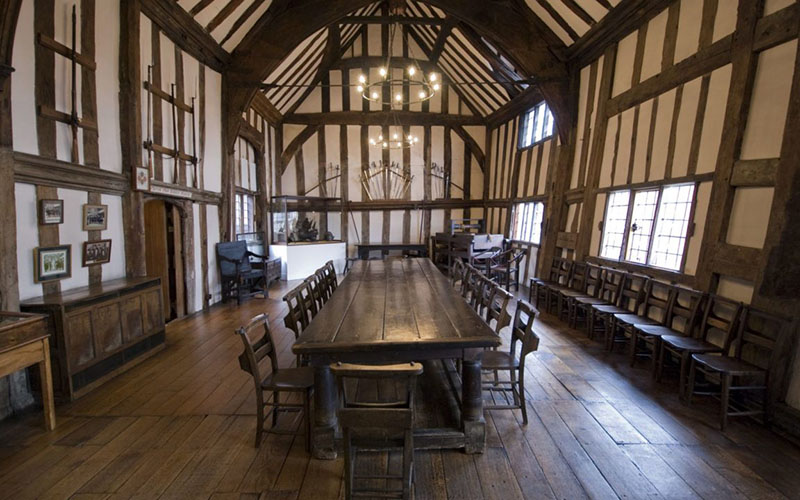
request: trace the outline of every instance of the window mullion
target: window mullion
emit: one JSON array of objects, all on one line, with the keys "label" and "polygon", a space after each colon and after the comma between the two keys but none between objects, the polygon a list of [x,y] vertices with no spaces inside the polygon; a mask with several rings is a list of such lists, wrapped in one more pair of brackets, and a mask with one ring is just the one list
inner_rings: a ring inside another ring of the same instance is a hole
[{"label": "window mullion", "polygon": [[658,220],[660,215],[661,209],[661,202],[664,189],[662,185],[659,189],[654,212],[649,239],[647,254],[645,262],[649,265],[651,261],[651,254],[652,254],[656,231],[658,227]]},{"label": "window mullion", "polygon": [[635,204],[636,191],[630,190],[627,212],[626,221],[624,228],[619,257],[619,261],[627,261],[627,249],[630,231],[631,230],[633,209]]}]

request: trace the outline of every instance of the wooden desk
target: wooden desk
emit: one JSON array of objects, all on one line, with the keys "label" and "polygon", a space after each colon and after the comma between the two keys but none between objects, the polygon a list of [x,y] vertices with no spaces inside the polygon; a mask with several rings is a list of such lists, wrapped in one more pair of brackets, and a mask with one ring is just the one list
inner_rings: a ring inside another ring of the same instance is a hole
[{"label": "wooden desk", "polygon": [[48,430],[54,430],[56,425],[52,379],[51,375],[49,345],[49,334],[46,329],[45,316],[34,314],[0,312],[0,378],[38,363],[41,383],[42,400],[44,409],[45,425]]},{"label": "wooden desk", "polygon": [[416,252],[419,256],[426,257],[428,256],[428,249],[426,244],[413,244],[393,243],[381,244],[378,243],[374,244],[357,244],[357,250],[358,258],[362,260],[367,260],[371,251],[380,251],[384,254],[391,250],[411,251]]},{"label": "wooden desk", "polygon": [[485,428],[481,388],[481,354],[484,348],[500,346],[501,340],[457,293],[429,259],[391,259],[384,261],[358,261],[330,299],[293,346],[294,353],[307,356],[315,370],[315,424],[313,442],[315,456],[319,458],[336,458],[335,443],[337,399],[329,364],[337,361],[357,363],[392,363],[444,359],[462,359],[461,428],[421,429],[415,430],[415,446],[426,448],[464,448],[469,453],[482,453],[485,443]]}]

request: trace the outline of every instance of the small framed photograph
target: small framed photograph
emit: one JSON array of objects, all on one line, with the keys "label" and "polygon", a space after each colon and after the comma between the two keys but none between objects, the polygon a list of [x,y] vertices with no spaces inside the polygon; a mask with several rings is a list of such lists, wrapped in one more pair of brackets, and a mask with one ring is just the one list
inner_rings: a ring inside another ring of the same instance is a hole
[{"label": "small framed photograph", "polygon": [[135,189],[139,191],[150,191],[150,175],[148,167],[137,167],[136,172]]},{"label": "small framed photograph", "polygon": [[71,245],[64,245],[52,247],[42,247],[34,248],[34,280],[36,283],[63,279],[71,277]]},{"label": "small framed photograph", "polygon": [[83,242],[82,265],[84,267],[108,263],[111,258],[111,248],[112,240],[108,239],[91,242]]},{"label": "small framed photograph", "polygon": [[39,209],[39,224],[43,225],[60,224],[64,222],[63,213],[63,200],[40,200]]},{"label": "small framed photograph", "polygon": [[83,207],[83,231],[98,230],[107,230],[107,221],[108,209],[107,205],[93,205],[85,204]]}]

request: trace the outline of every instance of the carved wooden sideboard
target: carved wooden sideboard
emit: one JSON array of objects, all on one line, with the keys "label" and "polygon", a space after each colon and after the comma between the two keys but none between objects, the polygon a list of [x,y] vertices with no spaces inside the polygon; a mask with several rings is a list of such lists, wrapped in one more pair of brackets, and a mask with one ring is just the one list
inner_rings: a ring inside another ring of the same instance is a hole
[{"label": "carved wooden sideboard", "polygon": [[52,330],[51,354],[54,389],[59,400],[71,400],[87,392],[109,378],[129,368],[164,347],[165,327],[162,304],[161,282],[159,278],[124,278],[24,301],[20,306],[23,311],[46,314]]}]

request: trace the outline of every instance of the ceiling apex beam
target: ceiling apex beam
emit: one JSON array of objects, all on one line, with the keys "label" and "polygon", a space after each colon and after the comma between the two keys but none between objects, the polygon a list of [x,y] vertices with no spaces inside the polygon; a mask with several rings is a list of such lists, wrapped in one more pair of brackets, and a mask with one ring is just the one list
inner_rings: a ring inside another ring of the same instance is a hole
[{"label": "ceiling apex beam", "polygon": [[413,25],[440,25],[444,24],[444,20],[440,18],[397,16],[390,15],[388,16],[348,16],[339,20],[337,24],[390,24]]}]

